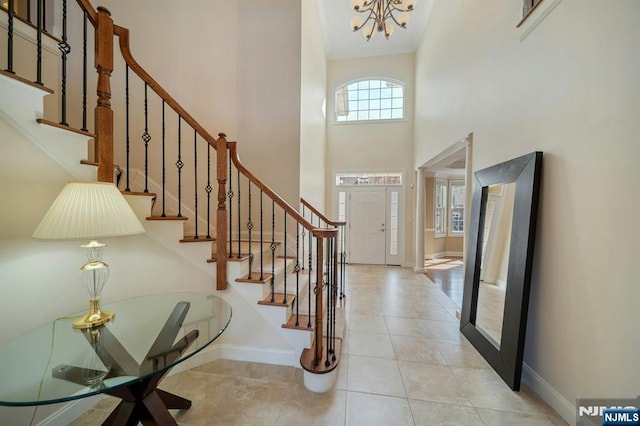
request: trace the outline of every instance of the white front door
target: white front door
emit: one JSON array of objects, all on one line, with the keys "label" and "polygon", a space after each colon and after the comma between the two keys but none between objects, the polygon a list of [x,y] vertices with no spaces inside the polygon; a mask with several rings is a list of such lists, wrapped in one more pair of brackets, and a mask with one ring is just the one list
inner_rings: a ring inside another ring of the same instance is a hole
[{"label": "white front door", "polygon": [[349,263],[377,264],[385,264],[386,242],[386,187],[352,187],[350,191],[349,214],[349,238],[350,242],[349,253]]}]

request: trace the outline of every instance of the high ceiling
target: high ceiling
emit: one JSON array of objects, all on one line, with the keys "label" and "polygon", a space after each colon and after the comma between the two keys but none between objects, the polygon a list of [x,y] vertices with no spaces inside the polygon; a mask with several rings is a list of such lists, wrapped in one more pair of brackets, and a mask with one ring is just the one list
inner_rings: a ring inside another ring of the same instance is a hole
[{"label": "high ceiling", "polygon": [[357,13],[351,9],[350,0],[317,0],[320,11],[320,16],[324,32],[325,42],[329,59],[336,59],[371,56],[406,53],[415,51],[422,37],[426,25],[433,0],[418,0],[406,29],[396,28],[394,33],[387,40],[382,33],[376,32],[368,42],[361,31],[353,32],[349,25],[350,18]]}]

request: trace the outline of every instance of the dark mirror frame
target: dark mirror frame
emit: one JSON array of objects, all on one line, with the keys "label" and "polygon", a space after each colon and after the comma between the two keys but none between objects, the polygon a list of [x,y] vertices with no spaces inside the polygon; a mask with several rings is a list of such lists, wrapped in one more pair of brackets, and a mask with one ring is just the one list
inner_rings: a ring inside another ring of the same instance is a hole
[{"label": "dark mirror frame", "polygon": [[[460,327],[462,333],[513,390],[519,390],[521,378],[532,264],[541,176],[542,152],[534,152],[475,172],[474,177],[465,270],[464,288]],[[488,192],[488,187],[492,185],[515,182],[515,192],[504,311],[500,346],[496,347],[492,341],[476,327],[476,318],[482,254],[483,233]]]}]

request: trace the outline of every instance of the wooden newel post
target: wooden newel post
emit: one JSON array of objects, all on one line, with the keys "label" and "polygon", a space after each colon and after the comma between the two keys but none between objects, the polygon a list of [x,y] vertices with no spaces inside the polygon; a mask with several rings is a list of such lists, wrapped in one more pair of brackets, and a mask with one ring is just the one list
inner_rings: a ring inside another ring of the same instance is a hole
[{"label": "wooden newel post", "polygon": [[95,33],[95,65],[97,72],[97,105],[95,109],[95,130],[96,136],[95,151],[97,156],[98,170],[97,180],[101,182],[113,182],[113,112],[111,108],[111,101],[110,79],[113,68],[113,21],[110,13],[105,7],[97,7],[97,21]]},{"label": "wooden newel post", "polygon": [[216,286],[217,290],[224,290],[227,286],[227,276],[226,272],[227,264],[227,231],[226,186],[228,170],[227,167],[227,143],[225,133],[220,133],[216,143],[217,164],[218,200],[218,204],[216,224]]}]

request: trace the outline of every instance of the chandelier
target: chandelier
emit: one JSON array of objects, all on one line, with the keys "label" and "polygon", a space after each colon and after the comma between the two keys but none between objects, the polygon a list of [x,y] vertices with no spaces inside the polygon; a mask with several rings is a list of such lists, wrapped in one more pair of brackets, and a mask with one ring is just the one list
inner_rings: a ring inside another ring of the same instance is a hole
[{"label": "chandelier", "polygon": [[[352,17],[350,21],[350,25],[355,32],[363,28],[363,34],[367,41],[371,38],[375,31],[383,32],[387,40],[393,32],[396,25],[405,29],[410,17],[409,12],[413,11],[417,0],[351,0],[351,6],[359,14]],[[361,14],[367,15],[364,20]],[[389,21],[393,21],[394,25]]]}]

